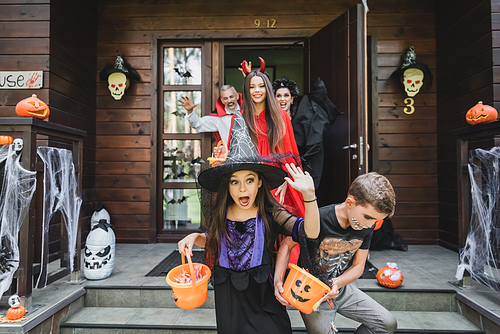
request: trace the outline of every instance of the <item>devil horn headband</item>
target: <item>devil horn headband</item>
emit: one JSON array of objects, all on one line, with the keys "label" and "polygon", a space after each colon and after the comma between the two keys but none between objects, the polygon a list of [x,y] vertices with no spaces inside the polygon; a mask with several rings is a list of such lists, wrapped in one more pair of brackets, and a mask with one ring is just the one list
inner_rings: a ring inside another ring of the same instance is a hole
[{"label": "devil horn headband", "polygon": [[[247,67],[247,63],[245,59],[241,64],[243,71],[246,77],[250,72],[249,68]],[[266,65],[264,59],[261,57],[259,57],[261,64],[259,71],[262,73],[265,73]]]}]

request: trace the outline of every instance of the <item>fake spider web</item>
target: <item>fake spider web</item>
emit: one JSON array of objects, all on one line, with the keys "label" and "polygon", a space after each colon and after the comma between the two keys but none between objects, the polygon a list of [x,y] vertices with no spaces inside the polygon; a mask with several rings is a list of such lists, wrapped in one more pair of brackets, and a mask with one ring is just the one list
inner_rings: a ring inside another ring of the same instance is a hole
[{"label": "fake spider web", "polygon": [[3,173],[1,193],[0,210],[0,240],[2,252],[0,279],[0,298],[10,287],[14,273],[19,268],[19,256],[18,237],[21,226],[28,209],[36,187],[36,173],[25,169],[19,163],[21,155],[16,153],[13,149],[15,145],[0,145],[0,174]]},{"label": "fake spider web", "polygon": [[[50,220],[57,211],[61,211],[68,236],[68,249],[70,268],[75,271],[74,261],[80,209],[82,200],[77,194],[77,188],[78,184],[76,178],[72,152],[68,150],[51,147],[38,147],[37,152],[44,163],[44,196],[43,221],[41,268],[45,268],[44,262],[48,265],[48,237]],[[49,273],[46,270],[45,274],[40,274],[36,284],[36,288],[41,288],[46,286]]]},{"label": "fake spider web", "polygon": [[472,205],[470,226],[465,246],[460,252],[460,262],[457,270],[456,279],[461,280],[466,269],[473,279],[495,290],[500,290],[500,166],[500,147],[495,147],[490,150],[478,149],[471,151],[468,168],[471,187],[471,199]]}]

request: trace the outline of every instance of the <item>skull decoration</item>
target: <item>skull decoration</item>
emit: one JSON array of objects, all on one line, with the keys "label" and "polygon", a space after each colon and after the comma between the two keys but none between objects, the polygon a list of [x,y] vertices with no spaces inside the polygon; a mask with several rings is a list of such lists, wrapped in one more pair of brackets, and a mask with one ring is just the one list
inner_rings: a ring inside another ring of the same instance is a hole
[{"label": "skull decoration", "polygon": [[108,212],[104,207],[102,200],[99,200],[98,205],[95,211],[91,217],[91,229],[96,225],[98,224],[100,220],[105,219],[108,225],[109,223],[110,225],[110,216]]},{"label": "skull decoration", "polygon": [[403,84],[408,97],[414,97],[419,91],[423,84],[424,77],[424,73],[420,69],[414,68],[409,68],[404,71],[403,78]]},{"label": "skull decoration", "polygon": [[128,87],[130,82],[126,75],[123,73],[116,72],[118,73],[113,73],[109,75],[108,80],[108,89],[110,90],[112,97],[116,100],[120,100],[122,97],[125,91]]},{"label": "skull decoration", "polygon": [[115,250],[115,235],[110,224],[107,223],[105,219],[101,219],[98,224],[93,227],[87,237],[84,258],[84,274],[87,279],[95,280],[106,278],[110,276],[114,266]]},{"label": "skull decoration", "polygon": [[14,150],[18,155],[23,149],[24,143],[23,144],[23,139],[19,138],[17,138],[13,140]]},{"label": "skull decoration", "polygon": [[108,88],[110,92],[112,97],[116,100],[120,100],[129,86],[131,80],[140,81],[140,76],[138,72],[128,64],[124,62],[123,58],[119,54],[116,58],[114,65],[108,64],[100,71],[99,77],[101,81],[108,81]]},{"label": "skull decoration", "polygon": [[12,307],[15,308],[19,307],[21,305],[21,301],[19,296],[15,294],[15,295],[10,296],[8,300],[8,304]]},{"label": "skull decoration", "polygon": [[390,75],[395,78],[403,84],[403,87],[408,97],[412,98],[416,96],[424,86],[424,77],[426,89],[432,85],[433,76],[428,66],[424,64],[416,62],[416,53],[412,45],[406,51],[403,65]]}]

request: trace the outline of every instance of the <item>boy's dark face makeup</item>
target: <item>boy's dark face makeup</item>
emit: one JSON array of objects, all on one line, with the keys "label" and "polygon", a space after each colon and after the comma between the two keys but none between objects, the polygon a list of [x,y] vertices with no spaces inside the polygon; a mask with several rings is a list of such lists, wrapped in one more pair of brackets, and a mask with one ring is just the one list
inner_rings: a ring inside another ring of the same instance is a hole
[{"label": "boy's dark face makeup", "polygon": [[229,183],[229,192],[231,197],[235,203],[236,206],[241,209],[249,209],[255,207],[255,199],[260,188],[262,183],[257,173],[249,170],[241,170],[243,171],[238,171],[232,174]]},{"label": "boy's dark face makeup", "polygon": [[388,215],[379,212],[371,205],[363,206],[354,204],[350,206],[349,212],[349,216],[348,220],[351,227],[356,230],[360,230],[373,227],[376,221],[376,220],[383,219]]}]

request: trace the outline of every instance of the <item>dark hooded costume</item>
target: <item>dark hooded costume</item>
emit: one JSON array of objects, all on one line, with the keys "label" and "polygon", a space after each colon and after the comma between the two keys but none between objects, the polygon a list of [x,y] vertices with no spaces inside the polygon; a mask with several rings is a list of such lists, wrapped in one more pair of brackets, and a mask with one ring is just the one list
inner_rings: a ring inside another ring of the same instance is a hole
[{"label": "dark hooded costume", "polygon": [[316,189],[318,188],[322,173],[324,157],[324,152],[323,137],[325,133],[335,120],[338,115],[342,114],[337,108],[329,99],[327,95],[327,90],[322,80],[318,77],[311,92],[304,96],[300,103],[296,114],[292,121],[296,143],[302,160],[304,170],[307,170],[313,177]]}]

